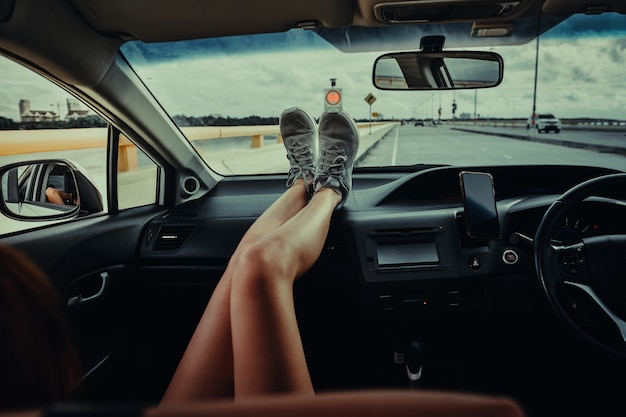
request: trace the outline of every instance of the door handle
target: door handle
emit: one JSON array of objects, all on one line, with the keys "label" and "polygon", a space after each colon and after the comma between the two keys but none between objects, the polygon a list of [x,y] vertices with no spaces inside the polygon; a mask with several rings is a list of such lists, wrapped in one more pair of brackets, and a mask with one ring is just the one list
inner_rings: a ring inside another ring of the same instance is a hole
[{"label": "door handle", "polygon": [[100,285],[95,293],[84,296],[83,294],[79,293],[78,295],[68,298],[67,304],[68,308],[74,308],[94,301],[101,297],[104,293],[108,285],[109,275],[107,271],[99,273],[99,277],[102,279]]}]

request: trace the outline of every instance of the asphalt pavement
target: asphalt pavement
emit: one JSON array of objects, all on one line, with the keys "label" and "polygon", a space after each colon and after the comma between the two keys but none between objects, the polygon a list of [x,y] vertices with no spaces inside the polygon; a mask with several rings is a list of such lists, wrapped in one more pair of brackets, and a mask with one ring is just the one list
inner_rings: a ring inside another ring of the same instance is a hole
[{"label": "asphalt pavement", "polygon": [[566,128],[562,129],[560,133],[539,133],[535,130],[526,130],[525,128],[513,127],[501,127],[479,126],[452,126],[451,129],[520,140],[551,144],[583,149],[626,155],[626,128],[622,131],[569,130]]}]

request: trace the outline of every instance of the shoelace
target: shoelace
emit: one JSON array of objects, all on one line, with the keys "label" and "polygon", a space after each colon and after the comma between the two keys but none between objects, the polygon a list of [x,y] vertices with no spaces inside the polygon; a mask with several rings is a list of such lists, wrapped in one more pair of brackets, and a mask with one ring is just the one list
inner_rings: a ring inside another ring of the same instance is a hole
[{"label": "shoelace", "polygon": [[291,165],[288,176],[287,185],[289,188],[298,178],[302,177],[306,184],[307,181],[307,175],[315,173],[312,151],[308,145],[300,142],[295,142],[289,145],[288,150],[287,157]]},{"label": "shoelace", "polygon": [[343,179],[345,172],[346,174],[345,163],[348,160],[345,154],[345,150],[335,146],[331,146],[326,148],[320,158],[320,162],[318,170],[318,180],[316,183],[316,189],[329,185],[333,178],[334,179],[338,180],[342,187],[345,187]]}]

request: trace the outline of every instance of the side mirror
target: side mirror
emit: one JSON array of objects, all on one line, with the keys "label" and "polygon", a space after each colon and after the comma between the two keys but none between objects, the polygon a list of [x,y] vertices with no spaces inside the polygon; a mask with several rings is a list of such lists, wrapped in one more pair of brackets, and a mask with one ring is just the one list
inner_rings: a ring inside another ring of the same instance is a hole
[{"label": "side mirror", "polygon": [[0,169],[0,210],[9,217],[17,219],[34,220],[45,220],[71,218],[99,212],[103,210],[102,196],[81,166],[67,160],[36,160],[10,164]]},{"label": "side mirror", "polygon": [[486,88],[498,86],[501,82],[503,74],[503,60],[499,54],[488,52],[456,51],[445,51],[443,52],[403,52],[386,54],[377,58],[373,67],[373,83],[376,88],[384,90],[439,90]]}]

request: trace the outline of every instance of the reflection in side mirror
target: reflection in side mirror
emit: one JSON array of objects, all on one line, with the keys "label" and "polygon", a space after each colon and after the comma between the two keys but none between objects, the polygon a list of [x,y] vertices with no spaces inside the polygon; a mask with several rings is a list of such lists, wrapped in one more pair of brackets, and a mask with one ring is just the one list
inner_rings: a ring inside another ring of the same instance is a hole
[{"label": "reflection in side mirror", "polygon": [[91,180],[87,178],[82,168],[70,161],[62,160],[39,160],[12,164],[0,169],[1,203],[0,208],[5,215],[13,218],[35,220],[45,220],[66,218],[89,214],[102,211],[103,207],[101,195]]},{"label": "reflection in side mirror", "polygon": [[382,55],[375,61],[373,71],[373,82],[376,88],[386,90],[424,90],[486,88],[499,85],[502,80],[503,60],[497,53],[483,52],[457,51],[445,51],[443,52],[407,52],[393,53]]}]

